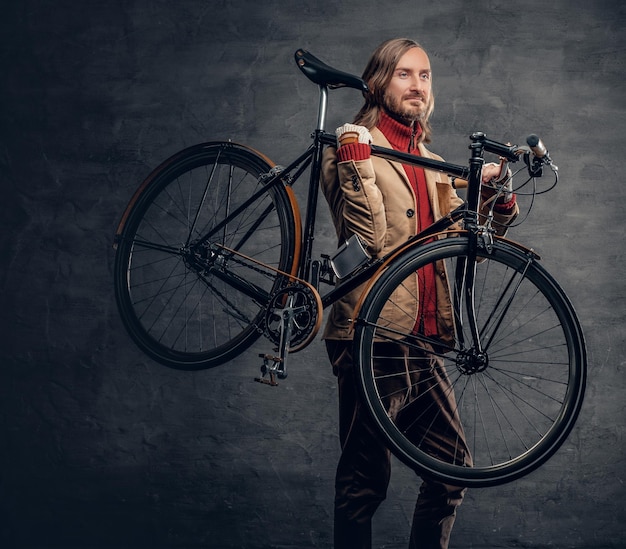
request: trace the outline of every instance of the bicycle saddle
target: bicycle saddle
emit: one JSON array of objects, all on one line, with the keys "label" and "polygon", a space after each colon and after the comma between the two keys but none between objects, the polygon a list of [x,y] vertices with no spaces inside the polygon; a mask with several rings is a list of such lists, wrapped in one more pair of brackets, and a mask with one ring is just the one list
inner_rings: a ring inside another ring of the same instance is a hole
[{"label": "bicycle saddle", "polygon": [[327,86],[332,89],[343,87],[353,88],[364,92],[368,92],[368,86],[360,77],[332,68],[305,50],[299,48],[295,53],[295,59],[298,66],[309,79],[318,85]]}]

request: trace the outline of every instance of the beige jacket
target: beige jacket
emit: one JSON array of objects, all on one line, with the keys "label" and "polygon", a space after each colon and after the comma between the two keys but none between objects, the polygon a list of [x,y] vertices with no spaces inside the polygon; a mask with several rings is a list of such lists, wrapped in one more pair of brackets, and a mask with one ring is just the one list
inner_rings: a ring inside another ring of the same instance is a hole
[{"label": "beige jacket", "polygon": [[[323,156],[321,187],[329,205],[340,245],[353,234],[358,234],[366,242],[369,253],[374,257],[382,257],[399,245],[405,242],[416,233],[416,198],[402,164],[374,157],[364,161],[337,162],[336,149],[328,148]],[[438,220],[463,203],[446,175],[425,169],[427,188],[434,220]],[[352,339],[351,323],[354,309],[364,288],[364,284],[333,304],[324,332],[324,339]],[[439,334],[445,340],[453,333],[453,328],[450,294],[445,267],[442,263],[436,266],[436,274]],[[398,295],[403,311],[414,311],[413,322],[417,319],[419,301],[412,296],[418,296],[417,275],[410,287],[405,289],[403,295]],[[371,131],[374,145],[391,148],[390,144],[380,130],[374,127]],[[507,216],[497,216],[496,221],[505,225],[511,222],[517,214],[517,206],[515,212]],[[426,158],[442,159],[419,144],[420,155]],[[407,320],[393,319],[401,325],[407,324]],[[405,326],[409,331],[414,326]]]}]

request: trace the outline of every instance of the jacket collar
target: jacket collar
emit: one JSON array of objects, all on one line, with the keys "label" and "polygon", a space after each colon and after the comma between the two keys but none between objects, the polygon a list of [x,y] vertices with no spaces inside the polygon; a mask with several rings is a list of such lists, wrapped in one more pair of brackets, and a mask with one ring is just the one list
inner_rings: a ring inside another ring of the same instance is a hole
[{"label": "jacket collar", "polygon": [[[434,212],[438,207],[437,200],[435,200],[436,194],[436,184],[439,178],[438,174],[431,170],[425,170],[425,174],[429,199]],[[389,148],[393,148],[389,141],[379,129],[376,127],[369,131],[371,132],[373,144],[382,147]],[[413,192],[407,175],[403,166],[400,162],[381,159],[377,159],[386,162],[395,169],[402,179],[407,187]],[[425,158],[432,158],[431,154],[422,143],[418,144],[419,155]]]}]

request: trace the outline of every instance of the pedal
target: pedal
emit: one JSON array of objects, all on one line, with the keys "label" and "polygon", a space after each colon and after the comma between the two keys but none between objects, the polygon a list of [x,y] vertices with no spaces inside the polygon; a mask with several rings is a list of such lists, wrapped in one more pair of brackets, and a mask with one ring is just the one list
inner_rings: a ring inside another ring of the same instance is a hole
[{"label": "pedal", "polygon": [[[284,361],[279,357],[267,354],[259,354],[259,357],[263,359],[263,364],[260,369],[261,369],[262,377],[255,377],[253,381],[272,386],[278,386],[278,382],[276,380],[277,375],[280,371],[279,366]],[[264,378],[269,374],[269,379]],[[269,364],[271,360],[272,364]]]},{"label": "pedal", "polygon": [[256,377],[255,376],[254,381],[259,383],[268,385],[273,386],[278,386],[278,382],[276,381],[276,377],[274,373],[272,371],[270,374],[270,379],[265,379],[260,377]]}]

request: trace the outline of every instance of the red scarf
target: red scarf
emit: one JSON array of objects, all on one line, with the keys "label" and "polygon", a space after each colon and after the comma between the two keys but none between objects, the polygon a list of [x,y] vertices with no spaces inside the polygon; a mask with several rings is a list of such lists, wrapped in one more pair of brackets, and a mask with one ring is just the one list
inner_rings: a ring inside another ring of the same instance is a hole
[{"label": "red scarf", "polygon": [[[437,311],[435,277],[434,264],[429,264],[418,271],[418,286],[420,299],[418,317],[415,325],[414,332],[420,332],[427,336],[437,336],[437,323],[436,319]],[[419,155],[418,144],[422,129],[418,122],[411,126],[407,126],[390,117],[382,111],[377,126],[386,137],[394,149]],[[433,223],[434,219],[428,194],[424,169],[415,166],[403,165],[414,194],[416,207],[416,228],[417,232]]]}]

